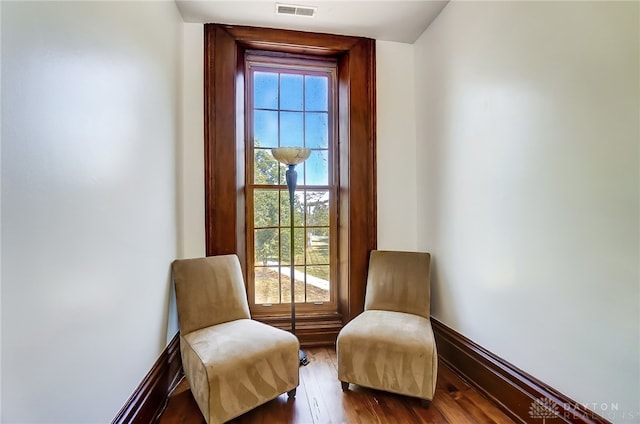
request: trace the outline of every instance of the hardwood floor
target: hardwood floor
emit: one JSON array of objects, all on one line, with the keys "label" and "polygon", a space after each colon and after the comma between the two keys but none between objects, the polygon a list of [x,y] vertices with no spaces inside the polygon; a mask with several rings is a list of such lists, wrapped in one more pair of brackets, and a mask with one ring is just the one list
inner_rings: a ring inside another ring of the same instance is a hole
[{"label": "hardwood floor", "polygon": [[[289,402],[285,394],[231,421],[234,424],[269,424],[276,423],[317,424],[324,423],[343,424],[398,423],[405,424],[418,423],[451,424],[480,423],[510,424],[514,422],[488,400],[455,375],[449,368],[440,362],[435,396],[429,408],[423,408],[420,400],[351,385],[349,391],[343,393],[337,377],[337,362],[335,350],[332,346],[305,349],[311,362],[308,366],[300,368],[300,382],[295,399]],[[205,423],[189,389],[188,384],[184,378],[170,396],[167,407],[157,424],[201,424]]]}]

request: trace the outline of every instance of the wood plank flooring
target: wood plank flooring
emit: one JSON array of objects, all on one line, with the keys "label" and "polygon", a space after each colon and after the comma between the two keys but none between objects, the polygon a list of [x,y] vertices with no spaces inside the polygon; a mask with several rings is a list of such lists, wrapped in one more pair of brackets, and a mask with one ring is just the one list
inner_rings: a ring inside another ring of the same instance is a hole
[{"label": "wood plank flooring", "polygon": [[[337,362],[335,350],[332,346],[305,349],[311,362],[308,366],[300,368],[300,383],[294,400],[288,400],[285,394],[231,421],[232,424],[265,424],[282,423],[305,424],[346,424],[395,423],[410,424],[414,423],[455,424],[475,423],[484,424],[510,424],[515,422],[441,363],[439,364],[436,394],[429,408],[423,408],[420,400],[351,385],[349,391],[343,393],[337,377]],[[187,382],[184,378],[170,396],[167,408],[156,424],[205,424],[204,420],[193,398]]]}]

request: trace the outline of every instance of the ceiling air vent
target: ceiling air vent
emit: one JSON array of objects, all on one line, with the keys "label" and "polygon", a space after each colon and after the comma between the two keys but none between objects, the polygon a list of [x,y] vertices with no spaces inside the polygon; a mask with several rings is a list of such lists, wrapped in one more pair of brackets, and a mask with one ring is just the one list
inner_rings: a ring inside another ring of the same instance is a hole
[{"label": "ceiling air vent", "polygon": [[312,17],[316,14],[317,7],[285,4],[276,4],[276,14],[281,15],[286,15],[301,16]]}]

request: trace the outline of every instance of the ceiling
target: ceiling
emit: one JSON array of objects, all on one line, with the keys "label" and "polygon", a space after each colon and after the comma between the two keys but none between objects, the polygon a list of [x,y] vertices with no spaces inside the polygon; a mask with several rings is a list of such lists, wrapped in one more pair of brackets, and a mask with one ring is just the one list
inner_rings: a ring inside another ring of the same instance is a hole
[{"label": "ceiling", "polygon": [[284,0],[277,3],[317,7],[316,17],[275,15],[276,0],[175,0],[179,10],[185,22],[200,23],[216,23],[286,29],[366,37],[380,40],[413,43],[436,17],[448,2],[448,0],[419,0],[407,1],[401,0],[371,1],[357,0],[353,1],[307,0]]}]

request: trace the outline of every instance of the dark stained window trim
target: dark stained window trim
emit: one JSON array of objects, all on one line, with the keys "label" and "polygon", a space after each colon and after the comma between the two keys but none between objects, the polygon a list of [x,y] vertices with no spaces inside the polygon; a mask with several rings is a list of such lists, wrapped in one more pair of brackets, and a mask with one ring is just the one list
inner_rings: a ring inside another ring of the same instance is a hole
[{"label": "dark stained window trim", "polygon": [[212,24],[206,24],[204,33],[205,197],[206,255],[237,253],[242,265],[246,267],[244,182],[244,52],[247,48],[298,54],[336,57],[338,61],[338,150],[339,201],[338,234],[339,244],[338,261],[338,310],[344,324],[363,311],[367,268],[369,254],[377,245],[375,65],[375,42],[373,39],[292,31]]}]

